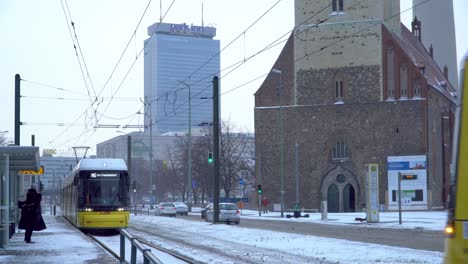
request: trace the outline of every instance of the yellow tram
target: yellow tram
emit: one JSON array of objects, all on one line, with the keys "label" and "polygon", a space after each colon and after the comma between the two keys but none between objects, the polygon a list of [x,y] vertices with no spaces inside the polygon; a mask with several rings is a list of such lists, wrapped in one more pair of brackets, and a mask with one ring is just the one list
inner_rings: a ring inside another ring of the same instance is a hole
[{"label": "yellow tram", "polygon": [[460,93],[460,101],[458,106],[457,104],[456,123],[454,133],[454,140],[453,144],[454,148],[452,159],[450,196],[448,222],[445,230],[447,237],[445,245],[445,258],[444,263],[449,264],[468,263],[468,191],[464,189],[468,187],[468,93],[468,55],[464,61],[464,68],[462,71],[462,83]]},{"label": "yellow tram", "polygon": [[130,182],[126,164],[122,159],[99,159],[83,158],[75,167],[71,173],[66,179],[65,185],[62,191],[62,215],[74,225],[82,230],[93,229],[114,229],[127,227],[129,220],[129,184]]}]

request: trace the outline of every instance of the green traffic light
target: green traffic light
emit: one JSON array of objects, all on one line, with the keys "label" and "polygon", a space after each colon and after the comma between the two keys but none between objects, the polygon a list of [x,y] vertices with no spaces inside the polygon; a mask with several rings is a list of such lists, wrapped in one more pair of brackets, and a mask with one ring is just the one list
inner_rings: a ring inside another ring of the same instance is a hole
[{"label": "green traffic light", "polygon": [[213,163],[213,156],[211,152],[209,152],[208,157],[208,162],[209,164]]}]

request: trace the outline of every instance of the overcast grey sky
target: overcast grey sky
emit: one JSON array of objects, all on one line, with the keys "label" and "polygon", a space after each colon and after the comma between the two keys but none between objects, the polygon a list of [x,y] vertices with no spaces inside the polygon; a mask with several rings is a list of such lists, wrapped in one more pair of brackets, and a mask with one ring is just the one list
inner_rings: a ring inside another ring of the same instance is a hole
[{"label": "overcast grey sky", "polygon": [[[14,134],[14,74],[19,73],[22,79],[21,120],[25,125],[21,126],[21,145],[30,145],[32,133],[36,136],[36,146],[57,149],[59,154],[72,155],[71,146],[91,145],[94,154],[95,144],[121,134],[115,131],[122,130],[128,133],[131,129],[93,129],[93,115],[88,94],[100,94],[104,98],[97,111],[101,124],[126,125],[143,125],[142,115],[135,114],[143,107],[139,99],[143,97],[143,55],[136,59],[143,46],[143,41],[148,37],[146,28],[160,19],[160,0],[152,0],[137,31],[132,34],[150,0],[125,1],[121,0],[42,0],[1,0],[0,5],[0,30],[3,36],[0,46],[0,96],[1,100],[0,131],[9,130],[7,136],[12,139]],[[279,38],[285,41],[294,25],[293,0],[239,0],[235,1],[221,0],[176,0],[170,8],[171,0],[162,0],[163,14],[168,11],[162,22],[202,25],[202,1],[204,5],[204,24],[217,27],[217,39],[221,40],[221,49],[241,34],[240,38],[221,53],[221,70],[245,59],[245,63],[228,75],[226,70],[221,73],[221,93],[227,93],[222,96],[222,119],[228,119],[240,128],[253,132],[254,124],[253,120],[254,94],[273,64],[285,42],[248,60],[248,58]],[[468,36],[461,34],[462,26],[468,25],[468,0],[454,0],[457,38],[458,58],[468,51]],[[85,85],[63,10],[75,23],[76,33],[85,62],[81,61],[82,67],[87,66],[85,73],[88,89]],[[130,45],[113,75],[111,73],[129,40]],[[411,7],[411,0],[401,0],[401,11]],[[411,20],[411,11],[401,15],[405,25]],[[273,8],[251,28],[247,28],[270,8]],[[250,81],[247,85],[239,86]]]}]

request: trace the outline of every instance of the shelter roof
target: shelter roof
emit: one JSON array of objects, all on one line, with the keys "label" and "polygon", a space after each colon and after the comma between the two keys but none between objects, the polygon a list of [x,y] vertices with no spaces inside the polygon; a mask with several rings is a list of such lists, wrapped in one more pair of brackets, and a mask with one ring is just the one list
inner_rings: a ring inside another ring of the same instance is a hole
[{"label": "shelter roof", "polygon": [[9,170],[17,171],[22,170],[39,170],[40,164],[39,147],[21,146],[0,146],[0,159],[4,159],[8,154],[9,158]]}]

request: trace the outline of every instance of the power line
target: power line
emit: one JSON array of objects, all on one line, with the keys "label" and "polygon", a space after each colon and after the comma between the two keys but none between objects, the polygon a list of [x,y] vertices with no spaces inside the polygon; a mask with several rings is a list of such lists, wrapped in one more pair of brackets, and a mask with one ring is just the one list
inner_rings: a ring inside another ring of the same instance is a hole
[{"label": "power line", "polygon": [[134,31],[121,54],[109,77],[108,78],[103,87],[98,94],[98,96],[100,95],[107,85],[111,79],[113,75],[121,61],[133,38],[136,40],[136,34],[138,27],[139,29],[140,24],[144,17],[150,5],[152,0],[149,0],[147,5],[139,21],[136,26]]},{"label": "power line", "polygon": [[[90,106],[94,108],[93,106],[94,102],[91,96],[88,85],[83,69],[80,58],[78,54],[74,38],[69,25],[69,21],[63,2],[63,0],[61,0],[61,4],[64,15],[66,20],[66,24],[73,44],[73,47],[75,51],[75,55],[77,58],[81,73],[86,89],[87,90],[90,102]],[[67,3],[67,7],[68,9],[68,5]],[[71,16],[70,19],[71,21]]]}]

